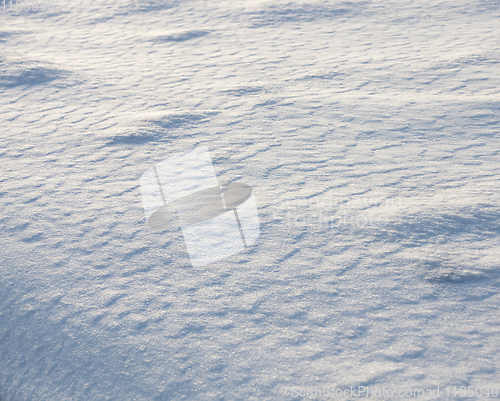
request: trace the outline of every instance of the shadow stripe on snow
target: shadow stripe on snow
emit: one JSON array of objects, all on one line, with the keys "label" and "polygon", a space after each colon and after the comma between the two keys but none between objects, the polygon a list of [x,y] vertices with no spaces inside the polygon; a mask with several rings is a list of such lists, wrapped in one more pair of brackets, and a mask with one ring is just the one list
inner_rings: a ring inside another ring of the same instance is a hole
[{"label": "shadow stripe on snow", "polygon": [[173,113],[169,115],[160,116],[144,120],[140,122],[138,127],[132,128],[133,132],[129,134],[117,135],[109,140],[105,145],[134,144],[139,145],[151,142],[159,142],[165,140],[170,139],[174,136],[173,132],[184,127],[193,127],[208,122],[211,116],[218,114],[215,110],[201,113]]},{"label": "shadow stripe on snow", "polygon": [[11,88],[25,85],[28,86],[39,85],[66,78],[71,74],[67,71],[43,65],[41,63],[30,61],[17,62],[13,63],[0,59],[0,87]]},{"label": "shadow stripe on snow", "polygon": [[272,5],[262,10],[247,13],[253,23],[253,27],[257,27],[279,25],[291,22],[311,22],[319,20],[332,19],[358,14],[367,7],[368,2],[363,1],[361,2],[343,2],[335,5],[321,4],[298,4],[290,3],[283,5]]}]

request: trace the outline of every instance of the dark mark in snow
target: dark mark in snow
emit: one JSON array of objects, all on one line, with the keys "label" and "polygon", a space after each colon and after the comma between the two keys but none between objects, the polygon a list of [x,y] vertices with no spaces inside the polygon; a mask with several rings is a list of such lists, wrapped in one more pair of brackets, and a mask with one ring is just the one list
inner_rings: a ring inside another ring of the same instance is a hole
[{"label": "dark mark in snow", "polygon": [[170,35],[154,37],[151,41],[156,43],[173,42],[182,42],[200,38],[209,34],[209,31],[202,31],[195,30],[193,31],[189,31]]},{"label": "dark mark in snow", "polygon": [[228,90],[223,91],[221,92],[232,96],[239,97],[254,94],[259,93],[263,91],[263,87],[243,87],[238,89]]}]

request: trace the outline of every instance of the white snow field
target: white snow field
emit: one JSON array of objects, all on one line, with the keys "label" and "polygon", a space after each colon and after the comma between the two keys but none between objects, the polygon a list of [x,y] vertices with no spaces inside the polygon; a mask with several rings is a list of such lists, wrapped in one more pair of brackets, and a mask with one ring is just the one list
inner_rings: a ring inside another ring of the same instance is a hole
[{"label": "white snow field", "polygon": [[[42,2],[23,0],[0,6],[0,222],[0,397],[1,401],[144,400],[455,399],[500,399],[500,38],[500,2],[496,0],[307,1],[117,0]],[[253,245],[216,263],[193,268],[180,231],[150,231],[141,202],[140,176],[160,161],[201,146],[208,147],[219,183],[241,182],[253,187],[260,220],[260,235]]]}]

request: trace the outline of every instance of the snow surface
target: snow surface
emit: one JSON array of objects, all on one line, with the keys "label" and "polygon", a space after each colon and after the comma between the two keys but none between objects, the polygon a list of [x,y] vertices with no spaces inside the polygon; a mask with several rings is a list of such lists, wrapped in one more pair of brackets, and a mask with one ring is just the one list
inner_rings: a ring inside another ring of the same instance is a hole
[{"label": "snow surface", "polygon": [[[303,1],[170,1],[156,0],[77,1],[57,0],[46,11],[0,10],[0,125],[1,133],[0,400],[300,400],[299,390],[329,386],[338,389],[361,386],[398,389],[426,389],[449,386],[500,386],[500,25],[499,0]],[[262,232],[253,247],[217,263],[193,269],[180,233],[149,231],[142,206],[139,179],[144,172],[162,160],[201,145],[208,145],[219,181],[242,182],[254,188]]]}]

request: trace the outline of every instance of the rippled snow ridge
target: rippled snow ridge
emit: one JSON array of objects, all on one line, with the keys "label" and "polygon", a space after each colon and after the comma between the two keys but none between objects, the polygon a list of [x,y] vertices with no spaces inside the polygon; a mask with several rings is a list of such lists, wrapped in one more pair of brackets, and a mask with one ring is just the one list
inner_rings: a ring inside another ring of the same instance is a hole
[{"label": "rippled snow ridge", "polygon": [[[140,0],[23,1],[0,3],[0,399],[4,401],[179,400],[420,399],[499,399],[500,374],[500,4],[497,0],[305,1],[257,0]],[[253,245],[211,264],[193,266],[181,230],[150,230],[145,216],[140,181],[142,174],[164,160],[206,146],[219,184],[243,183],[253,189],[261,232]]]}]

